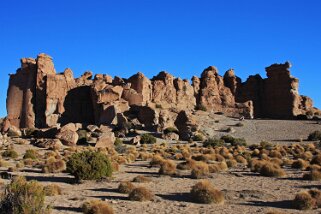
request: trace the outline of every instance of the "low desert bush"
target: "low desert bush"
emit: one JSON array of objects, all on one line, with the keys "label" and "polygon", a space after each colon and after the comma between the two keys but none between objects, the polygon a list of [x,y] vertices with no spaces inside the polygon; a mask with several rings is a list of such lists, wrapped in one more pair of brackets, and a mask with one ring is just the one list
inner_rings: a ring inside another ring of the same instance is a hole
[{"label": "low desert bush", "polygon": [[13,149],[9,149],[7,150],[2,153],[2,157],[16,159],[18,157],[18,153],[14,150]]},{"label": "low desert bush", "polygon": [[203,146],[206,147],[216,147],[223,146],[224,142],[223,140],[214,138],[209,138],[203,142]]},{"label": "low desert bush", "polygon": [[112,175],[112,168],[111,163],[107,156],[106,155],[99,152],[89,151],[85,151],[78,153],[74,153],[69,159],[67,163],[67,172],[68,172],[75,176],[76,180],[80,181],[81,180],[95,180],[104,178],[109,177]]},{"label": "low desert bush", "polygon": [[180,132],[176,129],[178,128],[173,127],[169,127],[167,128],[163,131],[165,135],[166,134],[170,133],[174,133],[178,134]]},{"label": "low desert bush", "polygon": [[148,189],[144,187],[136,187],[138,188],[134,188],[129,194],[129,200],[134,201],[149,201],[153,200],[154,196],[154,194]]},{"label": "low desert bush", "polygon": [[141,137],[140,143],[143,144],[152,144],[156,143],[156,139],[153,135],[146,133],[147,134],[143,134]]},{"label": "low desert bush", "polygon": [[66,165],[65,161],[60,159],[61,160],[56,160],[53,158],[49,158],[51,159],[46,160],[45,164],[42,167],[42,171],[45,173],[57,173],[62,172],[66,170]]},{"label": "low desert bush", "polygon": [[176,172],[176,165],[174,161],[170,160],[166,160],[162,162],[161,165],[159,172],[159,174],[166,175],[174,175]]},{"label": "low desert bush", "polygon": [[209,181],[206,180],[204,181],[199,182],[193,186],[190,193],[192,198],[198,203],[210,204],[212,203],[219,204],[223,204],[224,202],[224,194],[220,191],[215,188],[214,187]]},{"label": "low desert bush", "polygon": [[304,170],[306,170],[309,166],[310,165],[309,162],[302,159],[297,159],[299,160],[295,160],[292,164],[292,168]]},{"label": "low desert bush", "polygon": [[44,187],[45,195],[48,196],[52,196],[61,195],[62,193],[62,189],[56,184],[52,184],[48,185]]},{"label": "low desert bush", "polygon": [[24,177],[15,177],[6,187],[5,193],[2,196],[0,204],[0,213],[21,214],[41,214],[50,213],[50,209],[45,204],[45,192],[42,185],[35,181],[27,182]]},{"label": "low desert bush", "polygon": [[150,162],[150,166],[160,166],[161,164],[164,160],[164,159],[161,155],[157,154],[155,154],[152,158],[152,160]]},{"label": "low desert bush", "polygon": [[203,141],[204,139],[204,137],[202,135],[198,134],[196,134],[193,139],[195,141]]},{"label": "low desert bush", "polygon": [[308,140],[311,141],[316,141],[321,140],[321,131],[315,131],[311,133],[310,133],[308,137]]},{"label": "low desert bush", "polygon": [[125,182],[121,182],[118,187],[118,191],[121,193],[129,194],[135,187],[132,183],[128,181],[123,181]]},{"label": "low desert bush", "polygon": [[293,203],[293,204],[296,209],[303,210],[307,210],[312,209],[316,207],[316,200],[308,193],[310,192],[305,191],[303,192],[301,192],[296,195],[294,200]]},{"label": "low desert bush", "polygon": [[106,202],[105,202],[98,200],[93,200],[91,201],[85,202],[82,206],[82,210],[84,214],[112,214],[114,213],[112,207]]},{"label": "low desert bush", "polygon": [[321,170],[317,169],[312,169],[310,172],[303,175],[303,179],[308,180],[317,181],[321,181]]},{"label": "low desert bush", "polygon": [[204,178],[208,176],[210,172],[209,173],[209,168],[208,164],[205,164],[207,163],[200,161],[196,161],[198,162],[195,162],[193,166],[191,166],[192,171],[191,172],[191,177],[195,179],[197,179]]},{"label": "low desert bush", "polygon": [[284,177],[286,174],[284,170],[278,165],[268,162],[266,162],[262,167],[260,171],[260,174],[264,176],[271,177]]},{"label": "low desert bush", "polygon": [[23,159],[31,159],[35,160],[38,159],[39,155],[40,156],[37,152],[37,151],[32,149],[28,149],[23,157]]},{"label": "low desert bush", "polygon": [[245,139],[243,138],[235,138],[230,135],[224,135],[226,136],[222,136],[221,139],[222,140],[226,143],[231,144],[233,146],[246,146],[247,144]]}]

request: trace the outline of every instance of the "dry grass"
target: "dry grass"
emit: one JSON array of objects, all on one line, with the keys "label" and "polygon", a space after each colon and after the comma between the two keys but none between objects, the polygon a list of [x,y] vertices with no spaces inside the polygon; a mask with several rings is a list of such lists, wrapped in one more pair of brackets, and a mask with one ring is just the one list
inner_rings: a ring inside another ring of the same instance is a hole
[{"label": "dry grass", "polygon": [[154,194],[148,189],[144,187],[137,187],[132,190],[129,195],[129,200],[134,201],[149,201],[153,200],[154,196]]},{"label": "dry grass", "polygon": [[135,187],[132,183],[128,181],[123,181],[125,182],[121,182],[118,187],[118,191],[121,193],[129,194]]},{"label": "dry grass", "polygon": [[296,195],[294,200],[293,203],[293,204],[296,209],[303,210],[307,210],[312,209],[316,207],[316,202],[314,198],[308,193],[310,192],[303,191],[305,192],[301,192]]},{"label": "dry grass", "polygon": [[199,161],[200,162],[196,162],[191,168],[192,168],[191,175],[191,177],[195,179],[199,179],[208,177],[208,176],[210,172],[209,173],[209,168],[208,164],[207,164],[203,162]]},{"label": "dry grass", "polygon": [[62,193],[62,189],[60,188],[61,187],[55,184],[51,184],[46,186],[45,185],[44,189],[46,196],[52,196],[61,195]]},{"label": "dry grass", "polygon": [[82,205],[82,209],[84,214],[113,214],[114,212],[111,206],[106,202],[101,201],[97,200],[91,200],[93,201],[86,202]]},{"label": "dry grass", "polygon": [[174,161],[170,160],[164,160],[161,164],[161,166],[159,172],[160,174],[165,175],[174,175],[176,172],[176,163]]},{"label": "dry grass", "polygon": [[282,177],[286,176],[286,175],[285,171],[281,168],[279,167],[281,166],[272,163],[266,162],[268,163],[264,164],[260,171],[260,174],[264,176],[271,177]]},{"label": "dry grass", "polygon": [[204,180],[204,181],[199,182],[193,186],[190,193],[192,198],[198,203],[210,204],[212,203],[219,204],[223,204],[225,199],[224,196],[224,194],[220,191],[214,188],[214,187],[208,180]]}]

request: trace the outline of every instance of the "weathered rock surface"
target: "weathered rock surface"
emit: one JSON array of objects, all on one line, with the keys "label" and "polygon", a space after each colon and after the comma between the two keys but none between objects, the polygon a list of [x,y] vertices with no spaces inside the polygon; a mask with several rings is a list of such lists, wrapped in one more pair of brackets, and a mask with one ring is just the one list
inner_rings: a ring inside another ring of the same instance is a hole
[{"label": "weathered rock surface", "polygon": [[[18,128],[43,128],[54,127],[58,124],[79,123],[83,125],[113,125],[126,124],[132,121],[138,121],[142,127],[161,130],[174,125],[181,120],[179,112],[185,111],[187,113],[194,110],[196,106],[204,106],[208,111],[221,112],[228,116],[237,117],[244,116],[248,118],[259,117],[286,119],[291,119],[301,115],[321,114],[319,110],[313,107],[313,103],[311,99],[305,96],[300,96],[298,92],[298,80],[290,75],[290,63],[276,64],[266,68],[267,78],[263,78],[259,75],[251,76],[244,82],[236,76],[233,69],[228,70],[223,77],[219,75],[217,68],[211,66],[204,70],[200,77],[193,76],[191,85],[188,80],[183,80],[163,71],[151,79],[146,78],[142,73],[138,73],[127,79],[100,74],[93,76],[92,72],[87,71],[79,78],[74,79],[72,70],[67,68],[63,73],[56,73],[53,62],[51,57],[45,54],[39,54],[36,59],[28,58],[21,59],[21,66],[16,73],[10,75],[7,102],[7,120],[9,124]],[[60,131],[60,135],[66,135],[74,143],[76,138],[75,131]]]}]

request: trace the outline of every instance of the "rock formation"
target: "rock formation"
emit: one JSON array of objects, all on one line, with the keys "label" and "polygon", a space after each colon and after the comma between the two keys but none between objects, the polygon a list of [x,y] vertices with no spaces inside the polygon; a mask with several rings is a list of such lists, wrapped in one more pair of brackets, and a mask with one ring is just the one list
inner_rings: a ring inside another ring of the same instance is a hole
[{"label": "rock formation", "polygon": [[[297,116],[319,112],[313,106],[312,100],[305,96],[300,96],[298,92],[298,80],[290,75],[290,63],[276,64],[266,68],[267,78],[263,79],[260,75],[250,76],[244,83],[235,74],[233,69],[227,71],[223,77],[218,74],[218,70],[213,65],[204,70],[200,77],[193,76],[191,85],[188,80],[183,80],[163,71],[150,80],[140,72],[127,79],[100,74],[94,76],[90,71],[86,71],[80,78],[74,78],[72,70],[68,68],[63,73],[56,73],[53,62],[51,57],[45,54],[39,54],[36,59],[28,58],[21,59],[21,66],[15,74],[10,75],[7,102],[7,119],[10,124],[19,128],[45,128],[72,123],[104,125],[116,125],[120,127],[139,126],[153,129],[162,130],[171,126],[176,126],[184,132],[180,137],[187,138],[193,126],[188,115],[198,106],[202,106],[208,111],[221,112],[228,116],[237,117],[244,116],[248,118],[258,117],[286,119],[291,119]],[[58,133],[59,137],[63,143],[75,143],[77,136],[74,129]],[[181,124],[180,121],[184,121],[189,124]]]}]

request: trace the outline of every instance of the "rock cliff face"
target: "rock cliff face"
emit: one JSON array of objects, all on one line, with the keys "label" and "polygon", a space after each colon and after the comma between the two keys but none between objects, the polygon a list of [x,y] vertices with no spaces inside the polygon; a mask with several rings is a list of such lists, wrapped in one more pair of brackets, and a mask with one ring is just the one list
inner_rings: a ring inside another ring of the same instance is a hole
[{"label": "rock cliff face", "polygon": [[193,76],[191,85],[188,80],[177,78],[166,72],[161,72],[150,80],[141,73],[137,73],[128,79],[99,74],[95,75],[88,71],[79,78],[74,78],[72,70],[68,68],[63,73],[56,73],[53,62],[51,57],[45,54],[39,54],[36,59],[28,58],[21,59],[21,66],[16,73],[10,76],[7,101],[8,120],[10,124],[19,128],[39,128],[52,127],[62,124],[75,123],[105,125],[124,123],[138,124],[151,128],[163,129],[175,125],[184,130],[188,133],[189,127],[176,122],[183,120],[190,121],[187,115],[197,107],[201,106],[208,111],[221,112],[228,116],[237,117],[244,116],[248,118],[259,117],[287,119],[292,119],[299,115],[304,115],[319,112],[313,105],[312,100],[305,96],[300,96],[298,92],[298,79],[291,77],[289,69],[291,64],[275,64],[266,68],[268,78],[264,79],[258,75],[250,76],[245,83],[235,75],[234,70],[227,71],[223,77],[218,74],[218,70],[212,66],[204,70],[200,77]]}]

